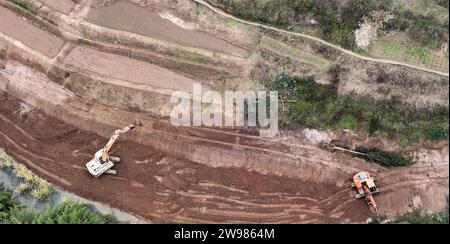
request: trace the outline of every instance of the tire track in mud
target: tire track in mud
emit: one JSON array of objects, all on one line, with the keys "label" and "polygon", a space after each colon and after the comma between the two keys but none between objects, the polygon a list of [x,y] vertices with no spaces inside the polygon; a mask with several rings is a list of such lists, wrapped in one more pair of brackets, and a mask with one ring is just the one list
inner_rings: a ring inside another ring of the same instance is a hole
[{"label": "tire track in mud", "polygon": [[[22,154],[14,152],[13,154],[17,159],[22,161],[24,162],[30,167],[51,178],[56,180],[60,183],[69,187],[72,183],[50,172],[34,163],[30,158],[25,156]],[[8,142],[12,144],[13,148],[14,148],[18,151],[20,151],[23,153],[30,155],[35,158],[39,158],[54,163],[54,161],[45,157],[37,155],[25,149],[21,146],[16,143],[9,137],[0,130],[0,138],[3,138],[8,144]]]},{"label": "tire track in mud", "polygon": [[[372,215],[365,202],[355,200],[349,186],[350,182],[346,181],[342,187],[326,184],[316,185],[307,182],[247,172],[241,169],[214,169],[163,154],[145,146],[120,142],[115,152],[124,157],[124,163],[116,166],[120,173],[118,177],[106,176],[99,180],[93,179],[84,171],[84,164],[106,139],[74,128],[59,121],[53,126],[54,120],[44,115],[37,110],[33,110],[21,118],[19,112],[21,101],[10,97],[14,106],[10,108],[0,108],[1,120],[0,133],[0,146],[34,169],[41,175],[51,181],[85,197],[110,204],[148,219],[154,222],[169,223],[242,223],[334,223],[338,221],[351,222],[361,222]],[[377,177],[384,192],[398,191],[400,185],[396,180],[402,176],[411,179],[402,183],[401,188],[413,188],[418,184],[445,184],[448,180],[448,173],[435,177],[428,177],[429,172],[439,173],[449,165],[432,168],[424,166],[381,172]],[[63,184],[57,177],[67,180],[71,185]],[[2,105],[10,106],[8,100],[3,98]],[[49,173],[42,172],[32,165],[37,165]],[[103,191],[92,190],[100,187]],[[124,195],[120,194],[116,192],[128,192]],[[19,145],[28,145],[25,149]],[[36,141],[29,141],[30,136]],[[61,145],[68,148],[59,149]],[[10,139],[5,138],[7,132]]]},{"label": "tire track in mud", "polygon": [[[22,101],[6,95],[1,97],[0,118],[2,122],[0,128],[16,145],[28,145],[27,150],[36,156],[31,155],[2,140],[0,146],[4,147],[33,168],[33,164],[38,165],[52,174],[72,182],[68,189],[84,197],[111,204],[118,208],[134,213],[155,222],[192,222],[209,223],[260,222],[334,223],[339,219],[348,222],[360,222],[372,215],[363,201],[355,201],[348,186],[350,182],[345,182],[340,186],[329,184],[315,184],[313,175],[305,175],[305,180],[291,179],[248,172],[242,168],[222,168],[214,169],[204,165],[196,164],[182,158],[177,158],[136,143],[118,143],[116,151],[129,163],[116,165],[120,173],[119,177],[106,176],[99,180],[93,179],[84,171],[84,164],[107,139],[79,129],[47,116],[35,109],[24,114],[20,112]],[[253,135],[243,134],[233,131],[212,130],[208,128],[169,128],[167,121],[152,117],[144,116],[147,130],[165,137],[183,138],[187,141],[207,140],[214,145],[218,143],[226,144],[235,150],[251,150],[266,151],[268,156],[285,155],[314,164],[314,162],[331,166],[339,166],[327,161],[335,159],[315,154],[314,148],[301,145],[297,148],[268,140],[261,140]],[[406,170],[389,171],[380,175],[380,179],[409,170],[412,176],[427,174],[430,169],[413,167]],[[82,99],[72,97],[61,101],[60,106],[67,105],[67,109],[78,109],[87,105]],[[111,112],[109,108],[90,104],[88,114]],[[63,97],[56,87],[41,85],[50,89],[50,93]],[[29,85],[20,84],[21,92],[27,93],[26,89],[32,89],[34,82]],[[50,180],[59,185],[62,183],[50,176]],[[52,163],[39,157],[51,159],[59,163]],[[405,187],[413,188],[416,182],[412,182]],[[128,117],[136,115],[130,112],[124,112]],[[49,178],[48,174],[41,172],[42,177]],[[327,175],[333,180],[337,175]],[[338,167],[350,167],[345,164]],[[442,180],[448,182],[448,176]],[[274,155],[268,151],[275,151]]]},{"label": "tire track in mud", "polygon": [[[154,157],[156,161],[149,163],[143,170],[138,162],[152,152],[150,148],[119,142],[114,152],[119,152],[126,162],[117,165],[119,177],[106,176],[96,180],[90,177],[84,169],[84,162],[90,159],[85,155],[91,155],[95,150],[91,147],[100,143],[104,138],[93,143],[97,136],[80,131],[75,132],[72,127],[59,122],[54,126],[54,121],[36,110],[27,113],[25,119],[20,119],[18,112],[20,102],[10,97],[1,101],[0,112],[5,119],[0,126],[0,145],[9,153],[33,169],[33,165],[38,165],[52,175],[36,169],[38,174],[56,184],[85,197],[101,201],[151,220],[153,222],[161,222],[236,223],[282,223],[337,222],[332,218],[324,215],[316,204],[316,199],[307,197],[309,189],[314,187],[305,186],[301,189],[295,189],[297,185],[305,184],[298,180],[288,180],[235,170],[213,169],[181,159],[172,158],[167,155]],[[57,177],[67,179],[72,184],[64,184]],[[6,132],[14,143],[3,139]],[[16,145],[28,144],[26,151]],[[34,143],[28,140],[29,135],[35,139]],[[79,158],[71,157],[75,150]],[[155,176],[160,176],[162,181],[155,180]],[[69,138],[57,138],[63,134]],[[307,192],[298,194],[298,190]],[[139,153],[132,147],[139,148]],[[51,158],[53,163],[45,159]],[[38,117],[42,122],[35,121]],[[266,195],[259,195],[262,191]]]},{"label": "tire track in mud", "polygon": [[[111,130],[120,124],[127,124],[131,118],[140,120],[143,126],[125,136],[135,142],[147,145],[170,154],[185,158],[213,167],[240,167],[266,174],[280,175],[307,180],[335,181],[340,182],[345,176],[359,170],[352,164],[339,164],[332,156],[319,149],[301,145],[296,147],[292,145],[286,145],[279,141],[261,140],[256,136],[230,132],[222,133],[222,130],[211,130],[199,128],[176,128],[168,125],[168,121],[157,117],[141,113],[116,109],[99,104],[91,104],[57,85],[40,73],[15,61],[7,60],[5,70],[0,70],[4,77],[4,89],[11,95],[23,99],[52,116],[59,118],[76,127],[102,134],[105,138],[110,135],[107,128]],[[336,179],[329,178],[325,173],[333,171]],[[49,95],[59,99],[49,99]],[[36,93],[36,87],[40,89]],[[22,75],[25,71],[27,76]]]}]

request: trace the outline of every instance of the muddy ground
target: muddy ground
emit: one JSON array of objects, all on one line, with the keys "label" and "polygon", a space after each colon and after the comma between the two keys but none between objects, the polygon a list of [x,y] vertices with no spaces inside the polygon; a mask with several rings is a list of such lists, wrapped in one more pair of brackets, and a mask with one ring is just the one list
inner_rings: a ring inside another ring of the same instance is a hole
[{"label": "muddy ground", "polygon": [[[292,144],[283,143],[292,138],[282,137],[277,141],[265,140],[242,131],[228,131],[204,128],[174,128],[165,120],[128,108],[116,108],[116,103],[100,101],[88,96],[82,97],[51,79],[45,74],[31,68],[33,59],[23,62],[28,55],[20,48],[5,52],[21,58],[22,64],[8,60],[0,64],[0,90],[6,91],[0,95],[0,146],[39,175],[55,184],[84,197],[105,203],[140,216],[154,223],[344,223],[364,222],[368,217],[375,217],[363,201],[356,201],[349,187],[351,174],[363,169],[374,173],[382,193],[377,198],[380,208],[380,216],[394,217],[417,207],[436,212],[445,209],[448,196],[448,163],[419,164],[409,168],[385,169],[344,155],[331,153],[297,140]],[[46,40],[52,36],[35,28],[23,18],[9,13],[12,23],[22,23],[33,35],[24,35],[7,25],[0,24],[0,30],[47,57],[59,56],[55,63],[43,59],[44,67],[68,65],[98,75],[109,84],[121,79],[134,83],[153,85],[160,88],[175,88],[186,91],[194,80],[207,80],[198,78],[199,64],[188,66],[173,60],[169,71],[161,62],[131,59],[126,50],[119,56],[108,51],[101,53],[85,44],[61,47],[60,39]],[[167,15],[163,18],[156,14],[149,16],[167,27],[147,34],[161,40],[223,53],[240,56],[247,55],[245,50],[204,33],[180,27],[185,24]],[[109,131],[130,118],[138,117],[145,122],[139,133],[122,138],[111,152],[123,158],[123,163],[116,166],[119,175],[94,179],[86,172],[85,163],[108,141]],[[62,12],[70,12],[70,1],[44,1]],[[89,80],[91,73],[77,80],[75,72],[64,81],[73,85],[84,80],[91,85],[98,84]],[[116,4],[123,1],[117,1],[112,5],[93,10],[90,14],[112,8],[114,18],[120,18]],[[155,23],[143,23],[132,18],[133,26],[120,26],[128,28],[149,28]],[[214,76],[216,72],[201,66],[205,77]],[[325,50],[322,57],[334,60],[336,55]],[[85,12],[77,4],[79,11],[72,12],[74,16]],[[122,96],[116,95],[111,100],[123,100]],[[14,47],[23,45],[13,40]],[[190,68],[190,73],[177,71]],[[116,88],[124,90],[126,86],[122,84]],[[157,35],[163,31],[171,36]],[[117,21],[121,25],[130,23]],[[440,91],[439,86],[432,91]],[[98,91],[106,87],[99,86]]]},{"label": "muddy ground", "polygon": [[[340,186],[324,183],[318,184],[308,181],[249,172],[242,168],[212,168],[180,158],[176,158],[148,147],[127,141],[121,141],[114,147],[112,154],[121,156],[124,162],[116,165],[119,176],[105,176],[99,179],[95,179],[89,175],[84,166],[98,148],[101,148],[107,139],[95,134],[78,129],[48,116],[17,99],[2,93],[0,101],[0,147],[5,148],[6,152],[25,164],[38,174],[56,184],[83,197],[105,203],[140,216],[154,223],[311,223],[364,222],[367,218],[377,216],[367,208],[366,202],[355,200],[347,182]],[[383,172],[378,175],[379,185],[383,192],[377,199],[380,205],[380,213],[384,216],[394,216],[400,212],[408,211],[413,203],[426,206],[428,210],[438,211],[444,207],[448,191],[448,165],[431,166],[421,166]]]},{"label": "muddy ground", "polygon": [[[247,172],[242,169],[214,169],[182,159],[171,157],[148,147],[121,140],[112,151],[112,155],[120,155],[124,162],[117,165],[119,176],[106,176],[96,180],[89,175],[85,168],[85,164],[97,149],[102,147],[107,139],[85,131],[80,130],[46,115],[35,109],[28,111],[24,102],[2,93],[0,107],[0,145],[11,155],[31,168],[38,167],[42,170],[33,171],[68,190],[87,198],[110,204],[115,207],[134,213],[156,223],[230,223],[245,222],[268,223],[335,223],[339,219],[332,217],[335,207],[354,199],[346,186],[341,188],[331,185],[317,185],[301,181]],[[338,214],[353,221],[363,221],[371,214],[363,201],[351,201],[348,210]],[[359,211],[350,211],[355,207]]]}]

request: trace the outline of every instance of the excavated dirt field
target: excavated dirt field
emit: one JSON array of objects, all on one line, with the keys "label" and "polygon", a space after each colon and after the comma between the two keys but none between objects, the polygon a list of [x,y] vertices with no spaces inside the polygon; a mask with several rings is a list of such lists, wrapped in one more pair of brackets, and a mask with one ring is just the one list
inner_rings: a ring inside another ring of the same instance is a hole
[{"label": "excavated dirt field", "polygon": [[[40,29],[0,6],[0,32],[10,37],[0,40],[4,50],[0,50],[0,147],[42,177],[63,188],[82,196],[135,214],[155,223],[347,223],[364,222],[367,218],[376,216],[362,200],[355,200],[349,186],[351,175],[362,170],[370,171],[378,181],[381,192],[377,197],[381,216],[390,217],[405,213],[415,207],[420,207],[428,211],[441,211],[447,206],[448,192],[448,162],[421,163],[407,168],[387,169],[361,161],[344,154],[332,153],[286,136],[274,139],[264,139],[254,135],[255,131],[202,128],[175,128],[165,119],[141,111],[139,107],[118,106],[124,100],[123,91],[130,98],[143,100],[145,96],[128,88],[129,83],[159,88],[190,91],[193,80],[206,82],[195,73],[202,69],[202,77],[216,77],[216,71],[212,72],[210,67],[184,63],[170,59],[170,69],[160,62],[138,59],[125,49],[121,56],[99,43],[73,42],[63,46],[63,40]],[[247,50],[197,30],[183,28],[178,20],[123,1],[114,1],[111,5],[89,9],[67,0],[63,1],[45,0],[46,4],[63,13],[69,13],[74,26],[85,13],[92,23],[130,31],[164,41],[211,51],[242,57],[248,57]],[[88,174],[85,165],[95,151],[104,146],[113,130],[133,119],[137,118],[144,124],[120,139],[111,153],[122,157],[123,163],[117,165],[118,176],[105,176],[96,180]],[[112,101],[99,99],[98,95],[110,86],[115,87],[106,93]],[[77,85],[89,91],[79,95],[75,89]],[[24,46],[34,49],[38,53],[29,53]],[[126,17],[130,12],[137,13],[133,18]],[[65,24],[58,26],[64,32]],[[85,5],[93,1],[80,1]],[[445,149],[439,155],[445,157]]]},{"label": "excavated dirt field", "polygon": [[64,63],[75,66],[79,69],[84,70],[91,71],[109,78],[129,81],[140,84],[149,85],[155,87],[175,90],[191,92],[193,84],[195,81],[166,69],[160,67],[149,63],[117,55],[98,51],[90,48],[80,47],[76,47],[64,58]]},{"label": "excavated dirt field", "polygon": [[[38,174],[53,183],[84,197],[110,205],[135,214],[155,223],[236,223],[240,222],[271,223],[310,223],[363,222],[369,217],[374,216],[364,202],[355,200],[349,186],[353,166],[355,174],[361,167],[374,173],[382,193],[377,197],[381,215],[391,217],[412,210],[412,203],[427,210],[439,211],[445,208],[448,194],[448,164],[420,165],[402,169],[388,170],[366,164],[346,155],[334,154],[307,146],[289,147],[283,144],[255,139],[245,134],[236,137],[236,132],[229,132],[188,128],[171,128],[164,120],[149,122],[149,116],[134,114],[141,119],[147,118],[143,129],[150,127],[155,131],[143,134],[136,140],[143,140],[142,136],[148,136],[159,149],[125,140],[127,136],[114,147],[113,155],[120,155],[124,162],[117,165],[118,176],[106,176],[96,180],[88,174],[84,166],[96,150],[106,144],[107,138],[84,130],[49,116],[7,93],[2,93],[0,101],[0,147],[5,148],[6,152],[25,164]],[[41,82],[46,77],[14,63],[7,62],[4,71],[0,70],[0,84],[5,84],[5,88],[43,107],[48,111],[58,109],[54,114],[68,118],[62,111],[69,110],[76,114],[82,113],[77,106],[84,109],[83,101],[75,97],[51,81]],[[114,114],[128,119],[131,115],[121,111],[91,104],[90,114],[94,117],[106,119]],[[171,142],[182,151],[200,150],[200,154],[188,156],[199,162],[194,162],[170,153],[172,149],[166,149]],[[69,122],[87,128],[101,126],[99,122],[81,120],[73,117],[76,121]],[[288,159],[291,154],[299,155],[298,164],[290,164]],[[241,160],[258,161],[259,165],[248,164],[238,161],[241,154]],[[247,155],[254,155],[260,159],[246,159]],[[298,173],[287,177],[287,170]],[[228,152],[243,152],[239,154],[224,155]],[[46,106],[41,99],[51,101]],[[235,161],[223,161],[224,156]],[[201,152],[209,149],[209,156]],[[14,74],[14,68],[22,73]],[[266,160],[270,156],[275,163]],[[9,84],[4,82],[15,77]],[[342,171],[349,172],[346,178]],[[160,133],[166,134],[164,139]]]},{"label": "excavated dirt field", "polygon": [[[135,214],[155,223],[249,223],[317,223],[362,222],[373,215],[364,202],[355,200],[347,182],[341,187],[329,184],[317,184],[300,180],[249,172],[241,168],[212,168],[180,158],[176,158],[148,147],[127,141],[121,141],[114,147],[112,154],[121,156],[124,162],[116,165],[119,176],[105,176],[100,179],[95,179],[89,175],[84,166],[94,152],[106,142],[107,138],[81,130],[50,117],[18,100],[3,93],[0,98],[0,147],[5,148],[6,152],[25,164],[38,174],[55,184],[84,197],[105,203]],[[448,165],[434,166],[420,166],[380,173],[377,177],[382,193],[377,198],[382,216],[394,216],[400,212],[408,211],[412,202],[418,201],[429,209],[436,211],[442,208],[448,193]]]},{"label": "excavated dirt field", "polygon": [[246,57],[250,54],[246,49],[236,46],[226,41],[204,33],[178,25],[167,19],[162,18],[158,13],[151,12],[150,9],[125,1],[120,0],[105,6],[94,7],[90,10],[86,20],[98,25],[108,27],[114,29],[127,31],[132,33],[136,33],[154,38],[171,42],[192,47],[200,48],[216,52],[219,52],[241,57]]},{"label": "excavated dirt field", "polygon": [[59,51],[63,44],[63,40],[40,29],[26,22],[27,21],[8,10],[0,6],[0,14],[1,18],[0,25],[0,31],[14,38],[22,41],[25,45],[29,46],[45,55],[49,57],[54,57]]},{"label": "excavated dirt field", "polygon": [[[316,185],[295,180],[246,172],[242,169],[215,169],[166,155],[151,148],[122,140],[115,147],[112,154],[121,156],[124,162],[117,165],[118,177],[106,176],[99,179],[92,178],[85,169],[84,163],[89,161],[94,152],[108,140],[95,134],[83,131],[51,118],[36,110],[26,111],[21,101],[3,94],[0,100],[0,147],[5,148],[6,152],[28,165],[40,175],[56,184],[85,197],[97,200],[139,215],[153,222],[163,223],[170,222],[208,222],[225,223],[242,222],[287,223],[291,222],[310,223],[337,222],[331,215],[337,206],[353,199],[346,186],[341,188],[330,185]],[[346,218],[362,221],[370,214],[364,202],[351,201],[349,211],[342,213]],[[350,211],[357,207],[359,211]]]}]

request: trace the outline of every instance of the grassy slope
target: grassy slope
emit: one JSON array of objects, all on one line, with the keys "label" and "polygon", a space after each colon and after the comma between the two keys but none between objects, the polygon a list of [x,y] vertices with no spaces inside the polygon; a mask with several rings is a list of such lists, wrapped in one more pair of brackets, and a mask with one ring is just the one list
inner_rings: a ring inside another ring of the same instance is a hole
[{"label": "grassy slope", "polygon": [[[436,47],[436,43],[441,43],[444,38],[448,38],[448,4],[440,0],[415,0],[421,2],[432,2],[427,4],[428,9],[413,7],[399,0],[352,0],[348,1],[336,0],[268,0],[263,1],[243,0],[209,0],[209,2],[224,9],[228,12],[242,18],[265,23],[302,32],[314,33],[324,39],[350,49],[355,49],[353,33],[357,29],[364,16],[368,16],[374,10],[382,9],[390,11],[394,13],[396,17],[387,28],[387,30],[405,33],[417,42],[429,47]],[[430,16],[430,8],[436,16]],[[315,20],[317,24],[310,22]],[[445,12],[447,16],[442,16]],[[445,17],[447,21],[442,21]]]}]

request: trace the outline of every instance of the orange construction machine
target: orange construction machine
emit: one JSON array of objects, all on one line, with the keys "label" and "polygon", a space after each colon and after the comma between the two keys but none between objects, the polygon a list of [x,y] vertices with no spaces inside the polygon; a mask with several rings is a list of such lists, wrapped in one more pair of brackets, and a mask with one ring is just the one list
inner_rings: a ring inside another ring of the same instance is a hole
[{"label": "orange construction machine", "polygon": [[364,198],[369,205],[372,206],[375,211],[377,211],[377,205],[374,199],[373,195],[379,193],[379,189],[376,186],[374,180],[370,175],[368,172],[360,172],[353,177],[353,183],[351,184],[352,188],[356,190],[358,192],[355,196],[357,199]]}]

